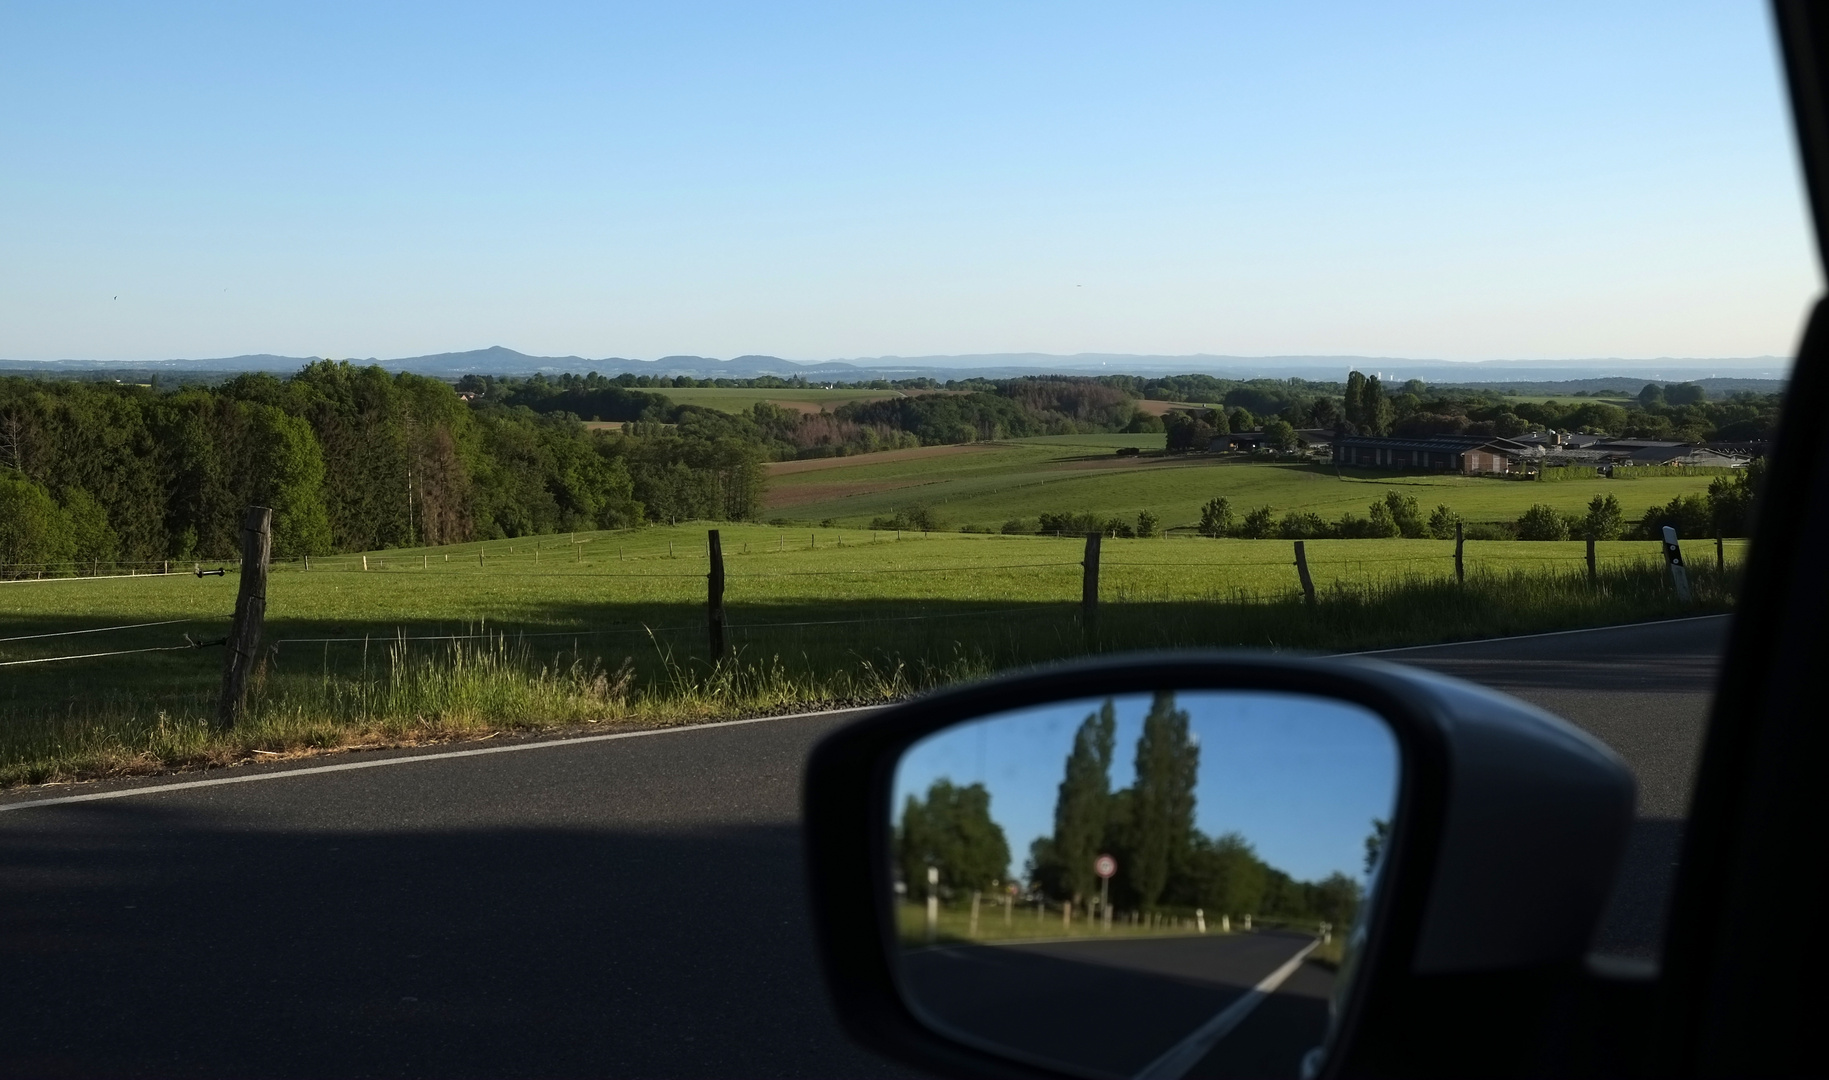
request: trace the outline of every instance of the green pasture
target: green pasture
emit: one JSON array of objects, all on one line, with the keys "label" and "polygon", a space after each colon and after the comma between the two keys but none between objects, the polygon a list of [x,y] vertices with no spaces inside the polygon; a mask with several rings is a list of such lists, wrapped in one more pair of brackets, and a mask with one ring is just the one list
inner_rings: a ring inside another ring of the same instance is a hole
[{"label": "green pasture", "polygon": [[897,905],[898,938],[905,947],[947,946],[976,943],[1006,943],[1076,939],[1212,936],[1235,931],[1221,931],[1218,915],[1212,918],[1203,932],[1192,915],[1163,916],[1156,924],[1133,922],[1128,911],[1109,926],[1079,907],[1066,919],[1058,903],[1041,904],[1029,899],[1013,898],[1007,905],[1004,897],[990,895],[983,898],[977,919],[973,921],[969,901],[954,900],[937,908],[932,942],[928,937],[926,908],[924,902],[902,902]]},{"label": "green pasture", "polygon": [[708,387],[698,388],[667,388],[653,388],[650,392],[662,394],[675,404],[692,405],[734,413],[748,412],[758,401],[830,409],[852,402],[882,400],[906,395],[899,391],[883,390]]},{"label": "green pasture", "polygon": [[1201,454],[1116,457],[1115,448],[1161,437],[1092,435],[1051,437],[976,445],[951,455],[883,461],[862,454],[834,467],[770,476],[767,514],[855,527],[919,503],[931,507],[948,526],[999,527],[1010,519],[1035,519],[1043,512],[1090,512],[1132,520],[1143,509],[1155,513],[1167,528],[1191,528],[1198,523],[1202,506],[1215,496],[1228,498],[1237,516],[1267,504],[1276,513],[1311,511],[1331,521],[1348,511],[1362,515],[1390,489],[1413,495],[1425,512],[1445,503],[1468,521],[1510,521],[1538,502],[1572,513],[1583,510],[1595,494],[1615,494],[1630,520],[1680,494],[1705,494],[1711,477],[1669,477],[1548,483],[1446,474],[1413,474]]},{"label": "green pasture", "polygon": [[1466,584],[1453,581],[1451,542],[1402,540],[1312,541],[1306,545],[1319,603],[1302,603],[1289,542],[1204,539],[1104,540],[1097,625],[1080,620],[1083,539],[723,525],[729,656],[714,664],[707,645],[705,527],[656,528],[368,554],[275,565],[269,582],[266,633],[247,723],[228,734],[209,729],[222,662],[219,640],[235,602],[237,574],[44,579],[0,583],[0,662],[87,655],[85,659],[0,667],[0,783],[210,763],[349,745],[388,745],[581,723],[667,723],[896,698],[934,686],[1095,651],[1212,645],[1347,650],[1537,631],[1727,609],[1741,544],[1729,545],[1730,574],[1714,574],[1710,549],[1691,550],[1698,600],[1687,608],[1674,598],[1655,543],[1600,544],[1600,582],[1588,583],[1580,543],[1468,542]]},{"label": "green pasture", "polygon": [[1504,395],[1503,400],[1509,404],[1528,403],[1553,403],[1561,405],[1577,405],[1596,402],[1615,405],[1622,407],[1637,401],[1632,394],[1579,396],[1573,395],[1538,395]]}]

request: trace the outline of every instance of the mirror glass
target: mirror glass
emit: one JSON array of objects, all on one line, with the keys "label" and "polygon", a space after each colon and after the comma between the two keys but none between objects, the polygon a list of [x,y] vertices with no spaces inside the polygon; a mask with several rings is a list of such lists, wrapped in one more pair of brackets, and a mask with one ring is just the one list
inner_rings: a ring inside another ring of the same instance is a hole
[{"label": "mirror glass", "polygon": [[1401,754],[1385,720],[1366,708],[1336,699],[1288,693],[1196,690],[1058,702],[961,723],[912,745],[898,764],[894,790],[891,870],[900,937],[900,978],[910,1006],[935,1028],[987,1050],[1082,1075],[1161,1078],[1217,1075],[1296,1076],[1315,1065],[1328,1033],[1333,997],[1351,963],[1358,916],[1367,908],[1398,788]]}]

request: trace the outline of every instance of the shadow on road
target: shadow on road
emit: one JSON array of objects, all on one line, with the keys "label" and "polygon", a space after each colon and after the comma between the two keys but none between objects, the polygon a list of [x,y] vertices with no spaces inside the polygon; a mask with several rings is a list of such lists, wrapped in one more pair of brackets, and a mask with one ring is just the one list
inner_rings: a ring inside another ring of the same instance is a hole
[{"label": "shadow on road", "polygon": [[[1132,1076],[1229,1006],[1312,939],[1274,932],[1250,935],[1077,941],[1028,945],[960,946],[914,951],[903,956],[903,977],[910,997],[937,1023],[991,1045],[1013,1049],[1035,1058],[1118,1076]],[[1295,1076],[1302,1054],[1323,1040],[1331,976],[1317,967],[1315,976],[1271,997],[1213,1051],[1194,1075],[1236,1075],[1243,1064],[1245,1074]]]},{"label": "shadow on road", "polygon": [[819,985],[802,889],[798,831],[790,825],[647,834],[586,829],[355,832],[281,831],[139,803],[130,809],[105,804],[34,812],[0,826],[0,964],[8,974],[0,1074],[47,1076],[671,1076],[908,1075],[852,1046],[837,1030]]}]

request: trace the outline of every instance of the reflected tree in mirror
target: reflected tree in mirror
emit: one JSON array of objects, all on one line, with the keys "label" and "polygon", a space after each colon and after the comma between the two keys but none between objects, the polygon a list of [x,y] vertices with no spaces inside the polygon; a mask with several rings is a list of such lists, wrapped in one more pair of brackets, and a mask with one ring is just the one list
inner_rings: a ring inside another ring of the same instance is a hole
[{"label": "reflected tree in mirror", "polygon": [[896,843],[905,882],[922,883],[929,881],[928,868],[935,868],[942,897],[963,890],[999,890],[1003,886],[1011,854],[1003,831],[990,817],[990,794],[981,782],[959,787],[943,778],[931,784],[923,801],[911,796],[906,797]]},{"label": "reflected tree in mirror", "polygon": [[[1228,1010],[1271,999],[1281,1060],[1293,1076],[1304,1052],[1322,1043],[1345,938],[1363,907],[1389,827],[1399,767],[1395,743],[1381,718],[1355,705],[1297,694],[1168,691],[1050,704],[962,724],[912,746],[897,769],[894,835],[905,988],[913,1006],[937,1025],[989,1048],[1070,1071],[1141,1076],[1188,1076],[1239,1021],[1214,1022]],[[1106,856],[1116,864],[1103,892],[1096,866]],[[1012,864],[1012,843],[1026,856],[1020,869]]]}]

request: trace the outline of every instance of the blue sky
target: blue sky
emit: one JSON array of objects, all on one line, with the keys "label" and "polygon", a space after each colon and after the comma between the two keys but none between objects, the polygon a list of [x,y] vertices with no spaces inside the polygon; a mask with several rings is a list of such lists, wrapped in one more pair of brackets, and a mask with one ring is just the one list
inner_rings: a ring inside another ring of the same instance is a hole
[{"label": "blue sky", "polygon": [[[1239,831],[1267,862],[1301,880],[1318,880],[1336,871],[1360,878],[1364,869],[1364,842],[1374,818],[1390,819],[1398,775],[1398,749],[1383,720],[1356,705],[1301,695],[1230,692],[1178,694],[1177,705],[1190,713],[1190,727],[1200,746],[1195,826],[1212,836]],[[1055,803],[1076,730],[1102,699],[1022,710],[951,728],[913,746],[898,767],[893,792],[897,815],[910,792],[923,797],[935,779],[946,777],[957,784],[984,783],[991,794],[991,815],[1003,828],[1012,852],[1011,876],[1021,875],[1033,839],[1052,834]],[[1111,778],[1114,790],[1132,785],[1135,775],[1134,753],[1149,695],[1117,697],[1117,730]]]},{"label": "blue sky", "polygon": [[1764,4],[1733,2],[1174,4],[94,4],[12,1],[0,16],[0,357],[122,358],[277,353],[384,357],[503,344],[529,352],[588,356],[769,353],[796,359],[998,351],[1374,355],[1453,359],[1788,355],[1817,280]]}]

